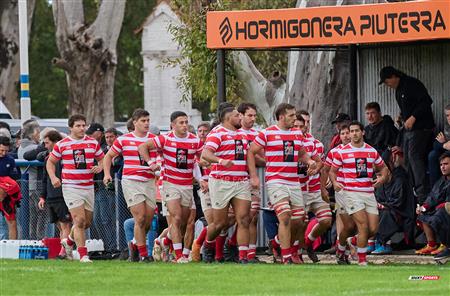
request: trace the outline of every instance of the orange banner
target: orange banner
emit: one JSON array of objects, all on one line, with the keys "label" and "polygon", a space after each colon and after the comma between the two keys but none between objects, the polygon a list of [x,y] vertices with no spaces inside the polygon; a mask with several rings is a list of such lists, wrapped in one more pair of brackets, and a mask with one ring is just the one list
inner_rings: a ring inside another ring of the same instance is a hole
[{"label": "orange banner", "polygon": [[207,47],[213,49],[255,48],[292,47],[321,46],[363,43],[396,42],[438,39],[450,39],[450,0],[437,0],[433,1],[418,1],[410,2],[344,6],[283,9],[271,10],[235,11],[207,12]]}]

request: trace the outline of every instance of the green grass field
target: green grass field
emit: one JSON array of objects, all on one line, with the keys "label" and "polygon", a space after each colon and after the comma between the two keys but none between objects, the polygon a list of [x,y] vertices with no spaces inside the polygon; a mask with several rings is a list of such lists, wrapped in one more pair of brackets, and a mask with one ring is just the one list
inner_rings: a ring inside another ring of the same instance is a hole
[{"label": "green grass field", "polygon": [[[113,261],[97,261],[88,265],[77,262],[61,261],[1,260],[0,295],[205,295],[383,295],[450,295],[450,265],[439,266],[435,265],[392,265],[360,267],[356,265],[348,266],[326,265],[306,265],[286,266],[270,264],[251,265],[217,264],[208,265],[202,264],[192,264],[180,265],[159,263],[155,264],[143,264]],[[408,281],[410,275],[440,275],[440,281]]]}]

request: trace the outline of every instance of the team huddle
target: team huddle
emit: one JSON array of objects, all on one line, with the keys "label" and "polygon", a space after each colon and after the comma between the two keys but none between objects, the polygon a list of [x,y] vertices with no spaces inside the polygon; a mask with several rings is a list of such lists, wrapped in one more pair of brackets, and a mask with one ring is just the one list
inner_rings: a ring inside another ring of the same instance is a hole
[{"label": "team huddle", "polygon": [[[235,261],[242,264],[259,262],[256,251],[258,214],[261,208],[261,185],[257,167],[264,169],[266,191],[269,201],[266,206],[273,210],[278,220],[278,233],[271,243],[275,254],[283,264],[301,264],[303,249],[314,263],[319,261],[312,247],[317,239],[331,227],[332,215],[326,187],[331,182],[336,192],[337,212],[342,223],[338,231],[337,260],[338,264],[349,264],[350,249],[354,248],[360,265],[367,265],[366,253],[369,238],[378,231],[378,210],[373,190],[388,180],[389,172],[378,152],[363,141],[364,129],[358,121],[340,128],[341,145],[325,154],[324,145],[310,134],[309,114],[284,102],[275,109],[276,124],[258,132],[253,127],[256,120],[256,106],[244,103],[237,108],[227,102],[218,107],[218,125],[195,136],[188,131],[188,117],[184,112],[176,111],[171,114],[171,130],[162,136],[149,133],[150,114],[142,109],[137,109],[132,116],[134,131],[118,137],[105,156],[96,140],[85,135],[86,119],[83,115],[74,115],[69,118],[70,135],[56,144],[50,154],[46,167],[53,187],[62,187],[64,199],[72,217],[73,226],[67,239],[61,241],[69,259],[76,243],[81,262],[90,262],[85,243],[85,230],[91,225],[94,202],[94,174],[104,171],[104,184],[112,182],[111,165],[116,157],[123,156],[124,164],[121,184],[126,203],[134,219],[134,238],[131,244],[132,261],[148,262],[162,260],[178,263],[188,263],[190,257],[193,261],[224,262],[224,243],[229,236],[229,251],[235,253]],[[154,242],[153,254],[149,254],[146,239],[157,207],[156,194],[159,189],[162,199],[163,209],[169,225]],[[195,240],[191,223],[195,216],[193,185],[195,181],[200,185],[199,194],[202,208],[207,224]],[[318,222],[305,236],[308,220],[313,214]],[[55,175],[55,166],[60,161],[62,165],[61,180]]]}]

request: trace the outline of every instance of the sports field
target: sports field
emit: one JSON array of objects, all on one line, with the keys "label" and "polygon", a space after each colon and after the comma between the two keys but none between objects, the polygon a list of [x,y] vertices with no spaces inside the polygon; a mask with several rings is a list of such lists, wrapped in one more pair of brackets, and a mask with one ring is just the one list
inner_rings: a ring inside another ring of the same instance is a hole
[{"label": "sports field", "polygon": [[[326,265],[297,265],[286,266],[270,264],[248,265],[220,264],[190,264],[180,265],[159,263],[155,264],[143,264],[120,261],[97,261],[92,264],[81,264],[77,262],[51,260],[47,261],[1,260],[0,295],[380,295],[450,295],[450,264],[442,266],[432,265],[392,265],[360,267],[356,265],[348,266]],[[412,281],[407,278],[413,275],[438,275],[441,279],[432,281]]]}]

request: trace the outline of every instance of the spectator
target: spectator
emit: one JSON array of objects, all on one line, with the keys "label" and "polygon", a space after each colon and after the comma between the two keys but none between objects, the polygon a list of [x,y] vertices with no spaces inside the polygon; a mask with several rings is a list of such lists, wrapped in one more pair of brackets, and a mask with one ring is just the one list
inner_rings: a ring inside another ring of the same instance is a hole
[{"label": "spectator", "polygon": [[[34,166],[30,166],[29,168],[22,168],[22,174],[28,172],[28,192],[29,214],[29,239],[42,239],[45,235],[45,231],[47,224],[45,213],[39,210],[38,205],[41,186],[41,180],[38,180],[38,168]],[[40,128],[38,123],[34,120],[29,120],[24,123],[21,134],[21,142],[18,151],[18,159],[24,159],[24,154],[30,151],[35,150],[38,146],[40,138]]]},{"label": "spectator", "polygon": [[[448,248],[450,245],[450,218],[445,209],[446,202],[450,201],[450,153],[446,152],[440,158],[440,166],[442,177],[436,182],[424,203],[417,209],[418,219],[421,223],[427,239],[427,245],[423,248],[417,251],[416,254],[426,255],[427,254],[437,255],[442,252],[448,252]],[[436,242],[436,238],[439,238],[442,244],[439,248]]]},{"label": "spectator", "polygon": [[335,125],[336,132],[333,136],[330,143],[329,148],[330,150],[335,147],[341,144],[340,136],[339,132],[340,132],[342,126],[347,125],[349,124],[351,120],[349,115],[344,113],[338,113],[334,121],[332,121],[332,124]]},{"label": "spectator", "polygon": [[[54,145],[58,142],[63,139],[60,133],[55,130],[49,130],[44,137],[44,142],[46,150],[38,154],[37,160],[44,162],[43,179],[43,186],[42,191],[38,205],[41,210],[43,210],[47,207],[50,218],[50,223],[56,224],[59,230],[60,238],[63,239],[68,238],[71,228],[71,216],[63,197],[62,187],[54,188],[51,182],[51,180],[47,173],[46,165],[49,154],[53,149]],[[55,175],[61,179],[62,167],[61,160],[55,164]],[[58,258],[62,259],[66,258],[65,248],[62,245],[60,251]]]},{"label": "spectator", "polygon": [[365,111],[366,119],[369,124],[365,128],[365,142],[366,142],[377,150],[379,154],[383,156],[383,154],[387,151],[389,147],[393,147],[396,146],[398,134],[398,131],[392,118],[388,115],[382,116],[380,105],[376,102],[369,102],[365,107]]},{"label": "spectator", "polygon": [[[20,173],[16,167],[14,159],[8,154],[11,144],[11,139],[3,136],[0,136],[0,177],[9,177],[16,180],[20,178]],[[0,218],[0,240],[8,238],[8,230],[10,226],[5,219],[3,215]]]},{"label": "spectator", "polygon": [[396,232],[403,231],[405,238],[406,245],[414,245],[415,219],[415,203],[410,197],[412,193],[406,170],[402,167],[403,157],[400,153],[392,153],[388,150],[383,157],[391,173],[389,181],[375,190],[375,195],[378,205],[380,221],[379,220],[378,239],[379,244],[372,254],[392,254],[391,242],[391,238]]},{"label": "spectator", "polygon": [[445,130],[437,135],[433,145],[433,150],[429,153],[428,158],[428,165],[431,185],[433,186],[438,179],[440,178],[441,174],[439,166],[439,157],[445,152],[450,150],[450,103],[445,108],[444,112],[446,119],[444,129]]},{"label": "spectator", "polygon": [[435,126],[433,115],[431,108],[433,102],[427,90],[421,81],[405,74],[391,66],[381,68],[379,85],[383,83],[389,87],[395,89],[395,97],[399,107],[401,115],[404,121],[404,130],[402,149],[405,153],[405,161],[408,172],[414,186],[415,194],[419,203],[422,203],[425,199],[429,190],[429,183],[426,177],[426,165],[429,146],[432,140],[433,130]]},{"label": "spectator", "polygon": [[105,139],[108,151],[110,147],[112,147],[113,144],[116,139],[117,139],[120,134],[120,133],[117,129],[113,128],[110,128],[105,131]]},{"label": "spectator", "polygon": [[203,122],[199,124],[197,128],[197,135],[203,143],[204,142],[206,141],[206,138],[211,129],[211,125],[207,122]]}]

